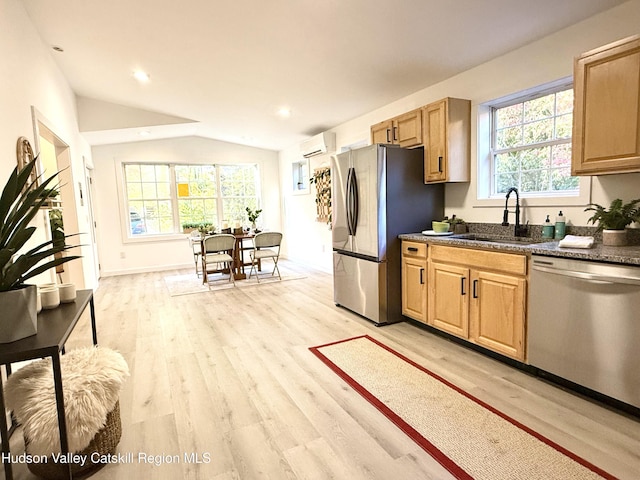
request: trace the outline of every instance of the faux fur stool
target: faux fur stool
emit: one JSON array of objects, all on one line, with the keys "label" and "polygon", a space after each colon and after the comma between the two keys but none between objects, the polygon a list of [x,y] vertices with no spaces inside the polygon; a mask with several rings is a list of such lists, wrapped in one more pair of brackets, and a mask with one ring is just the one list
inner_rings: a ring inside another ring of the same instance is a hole
[{"label": "faux fur stool", "polygon": [[[71,468],[75,475],[85,475],[88,471],[105,464],[92,461],[92,452],[95,460],[100,460],[100,456],[114,452],[121,435],[121,428],[118,397],[122,385],[129,372],[127,364],[121,354],[108,348],[90,347],[71,351],[61,357],[61,366],[69,452],[80,454],[86,463],[74,463]],[[58,419],[51,360],[47,358],[31,363],[12,374],[7,380],[5,388],[6,404],[23,428],[26,452],[34,457],[48,457],[46,463],[31,463],[27,466],[34,473],[45,478],[67,478],[66,461],[56,462],[56,457],[60,452]]]}]

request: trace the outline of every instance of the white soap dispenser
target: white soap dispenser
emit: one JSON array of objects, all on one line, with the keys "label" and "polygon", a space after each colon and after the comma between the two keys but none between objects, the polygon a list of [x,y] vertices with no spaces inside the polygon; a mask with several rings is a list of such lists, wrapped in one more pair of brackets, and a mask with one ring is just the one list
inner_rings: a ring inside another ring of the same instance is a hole
[{"label": "white soap dispenser", "polygon": [[562,211],[558,211],[560,212],[556,218],[555,229],[555,234],[554,238],[557,240],[561,240],[565,237],[565,233],[566,225],[565,218]]}]

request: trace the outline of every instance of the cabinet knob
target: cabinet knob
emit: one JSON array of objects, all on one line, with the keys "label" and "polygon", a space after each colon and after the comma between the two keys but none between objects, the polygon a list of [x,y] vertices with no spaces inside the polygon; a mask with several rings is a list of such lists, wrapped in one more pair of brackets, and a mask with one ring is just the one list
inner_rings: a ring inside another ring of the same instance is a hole
[{"label": "cabinet knob", "polygon": [[424,268],[421,268],[420,271],[420,283],[421,285],[424,284],[424,280],[423,276],[424,272]]},{"label": "cabinet knob", "polygon": [[461,295],[466,295],[465,287],[466,281],[466,277],[461,277]]},{"label": "cabinet knob", "polygon": [[473,292],[472,294],[473,298],[478,298],[477,291],[478,280],[477,279],[473,281]]},{"label": "cabinet knob", "polygon": [[440,156],[438,158],[438,172],[442,173],[442,162],[443,158],[444,157]]}]

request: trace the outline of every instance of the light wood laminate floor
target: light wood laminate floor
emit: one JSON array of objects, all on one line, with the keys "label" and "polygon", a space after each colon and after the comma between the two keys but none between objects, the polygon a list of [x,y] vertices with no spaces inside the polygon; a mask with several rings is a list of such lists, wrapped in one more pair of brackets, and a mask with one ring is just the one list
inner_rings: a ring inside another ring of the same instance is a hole
[{"label": "light wood laminate floor", "polygon": [[[134,462],[110,464],[94,475],[93,479],[332,479],[452,479],[443,468],[308,351],[308,347],[363,334],[372,336],[579,455],[622,479],[640,479],[640,422],[568,392],[407,323],[400,323],[380,328],[332,303],[332,278],[328,274],[287,264],[289,268],[305,274],[306,278],[256,287],[170,297],[162,277],[184,271],[163,272],[104,278],[95,294],[99,344],[119,350],[129,363],[131,374],[120,396],[123,430],[119,453],[133,453]],[[66,345],[68,349],[92,344],[87,314]],[[14,468],[16,479],[35,479],[22,464]],[[13,453],[24,449],[20,431],[12,437]]]}]

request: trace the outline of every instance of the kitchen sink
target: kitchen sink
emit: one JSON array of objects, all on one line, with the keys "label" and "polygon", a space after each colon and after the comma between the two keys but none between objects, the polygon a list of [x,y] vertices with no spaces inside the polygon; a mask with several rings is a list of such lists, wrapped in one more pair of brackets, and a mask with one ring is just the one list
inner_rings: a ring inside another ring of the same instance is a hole
[{"label": "kitchen sink", "polygon": [[533,244],[542,243],[545,241],[541,240],[537,240],[533,238],[529,237],[503,237],[486,235],[474,234],[463,234],[450,237],[452,238],[457,238],[467,240],[481,241],[486,242],[504,244],[529,245]]}]

